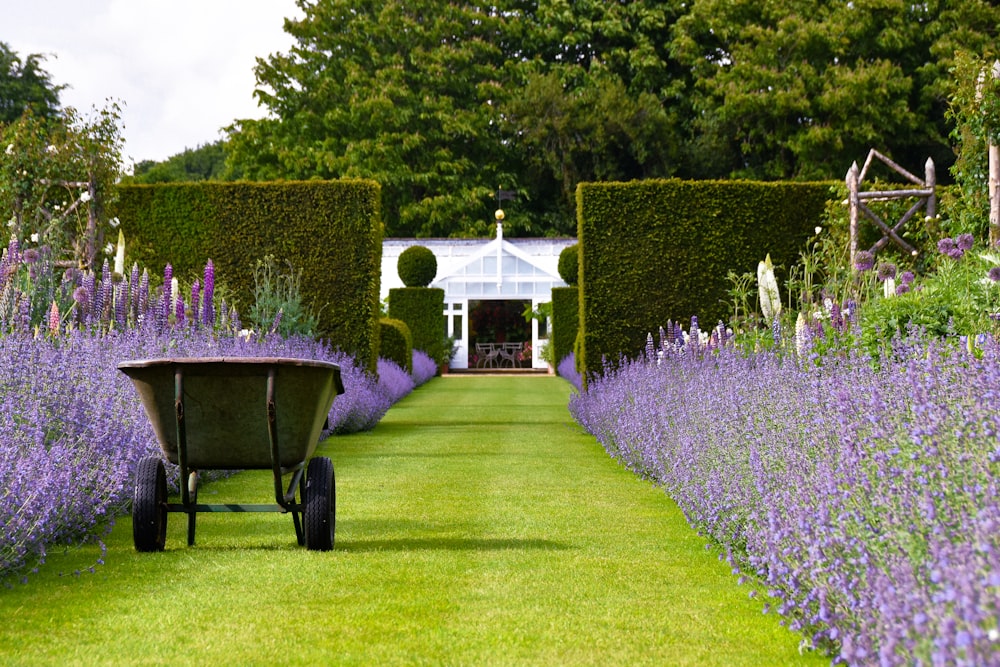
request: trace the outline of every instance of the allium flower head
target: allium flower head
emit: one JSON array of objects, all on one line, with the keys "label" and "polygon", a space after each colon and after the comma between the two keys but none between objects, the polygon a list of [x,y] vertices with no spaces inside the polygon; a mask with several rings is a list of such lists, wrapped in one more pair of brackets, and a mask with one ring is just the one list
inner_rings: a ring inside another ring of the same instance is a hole
[{"label": "allium flower head", "polygon": [[82,305],[86,305],[89,300],[89,296],[88,291],[85,287],[81,285],[73,291],[73,299],[78,303]]},{"label": "allium flower head", "polygon": [[871,252],[867,251],[859,251],[855,257],[855,267],[857,271],[863,272],[871,270],[874,267],[875,259]]},{"label": "allium flower head", "polygon": [[971,249],[974,244],[974,238],[972,234],[966,233],[962,233],[956,239],[956,245],[963,253]]},{"label": "allium flower head", "polygon": [[884,262],[879,264],[877,274],[878,280],[884,282],[889,279],[894,279],[898,268],[892,263]]},{"label": "allium flower head", "polygon": [[994,266],[988,271],[987,275],[990,280],[994,282],[1000,282],[1000,266]]},{"label": "allium flower head", "polygon": [[37,262],[39,258],[39,254],[37,250],[33,248],[29,248],[23,252],[23,261],[27,264],[33,264]]},{"label": "allium flower head", "polygon": [[900,276],[900,281],[899,281],[901,285],[908,285],[912,284],[915,279],[915,274],[911,271],[908,270],[903,272]]}]

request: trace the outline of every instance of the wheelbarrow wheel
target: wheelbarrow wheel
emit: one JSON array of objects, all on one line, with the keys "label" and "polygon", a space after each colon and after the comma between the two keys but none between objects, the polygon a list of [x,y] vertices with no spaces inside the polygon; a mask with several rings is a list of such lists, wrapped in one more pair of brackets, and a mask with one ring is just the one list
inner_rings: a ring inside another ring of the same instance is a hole
[{"label": "wheelbarrow wheel", "polygon": [[163,551],[165,546],[167,519],[167,492],[165,470],[162,461],[156,457],[148,457],[141,460],[136,471],[134,495],[132,509],[134,545],[136,550],[140,552]]},{"label": "wheelbarrow wheel", "polygon": [[335,528],[335,481],[332,461],[325,457],[314,457],[308,464],[304,497],[304,523],[306,547],[310,550],[327,551],[333,549]]}]

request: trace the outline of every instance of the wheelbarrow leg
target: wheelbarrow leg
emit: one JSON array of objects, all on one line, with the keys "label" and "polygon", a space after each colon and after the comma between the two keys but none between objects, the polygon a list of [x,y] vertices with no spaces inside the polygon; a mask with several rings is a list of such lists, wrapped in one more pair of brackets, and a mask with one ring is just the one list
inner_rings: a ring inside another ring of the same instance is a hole
[{"label": "wheelbarrow leg", "polygon": [[188,512],[188,523],[187,542],[188,546],[193,546],[195,542],[196,520],[197,513],[193,506],[197,504],[198,477],[198,473],[195,469],[188,474],[188,501],[192,507]]},{"label": "wheelbarrow leg", "polygon": [[[300,516],[300,512],[293,509],[291,512],[292,515],[298,546],[305,546],[305,535],[302,520]],[[291,488],[289,494],[293,500],[297,494],[300,499],[301,503],[304,507],[305,501],[304,491],[305,489],[302,475],[298,474],[293,476],[292,484],[295,488]]]}]

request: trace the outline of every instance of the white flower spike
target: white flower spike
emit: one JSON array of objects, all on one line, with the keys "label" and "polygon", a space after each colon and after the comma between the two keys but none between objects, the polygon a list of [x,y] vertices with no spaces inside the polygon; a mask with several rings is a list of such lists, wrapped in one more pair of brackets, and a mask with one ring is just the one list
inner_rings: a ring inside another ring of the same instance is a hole
[{"label": "white flower spike", "polygon": [[773,266],[768,253],[765,260],[759,263],[757,273],[761,312],[769,325],[781,314],[781,301],[777,283],[774,275]]}]

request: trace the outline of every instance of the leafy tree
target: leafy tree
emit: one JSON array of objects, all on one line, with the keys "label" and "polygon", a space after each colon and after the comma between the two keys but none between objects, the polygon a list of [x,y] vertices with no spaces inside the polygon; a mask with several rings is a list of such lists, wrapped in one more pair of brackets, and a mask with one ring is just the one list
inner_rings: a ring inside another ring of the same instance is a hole
[{"label": "leafy tree", "polygon": [[285,23],[285,30],[297,40],[290,52],[257,60],[258,100],[272,111],[273,118],[237,121],[230,129],[230,165],[255,179],[367,177],[382,183],[386,232],[390,235],[432,236],[477,229],[492,211],[489,205],[493,190],[500,182],[509,182],[496,126],[496,104],[503,91],[497,77],[505,62],[495,40],[503,21],[493,12],[473,6],[428,0],[375,2],[327,0],[304,6],[305,18]]},{"label": "leafy tree", "polygon": [[82,268],[93,268],[110,223],[105,209],[114,199],[121,170],[122,137],[119,104],[111,103],[106,107],[85,118],[70,106],[51,119],[38,118],[29,109],[15,121],[0,128],[0,210],[12,215],[7,225],[13,237],[21,242],[48,246],[59,261],[70,259]]},{"label": "leafy tree", "polygon": [[53,84],[50,75],[41,66],[44,57],[38,54],[32,54],[23,60],[5,42],[0,42],[0,125],[15,121],[28,109],[41,118],[53,118],[59,109],[59,94],[66,86]]},{"label": "leafy tree", "polygon": [[677,22],[670,53],[691,71],[692,136],[702,135],[700,142],[721,153],[724,158],[704,167],[736,176],[767,179],[840,177],[849,163],[875,146],[890,151],[898,162],[922,164],[929,154],[940,164],[951,163],[944,117],[946,72],[956,45],[977,48],[996,40],[1000,18],[1000,7],[980,0],[945,0],[923,3],[876,0],[835,3],[807,0],[775,3],[764,0],[697,0]]},{"label": "leafy tree", "polygon": [[136,163],[131,181],[139,184],[216,180],[227,180],[231,176],[226,167],[226,147],[222,140],[212,143],[200,145],[194,149],[186,149],[162,162],[144,161]]}]

